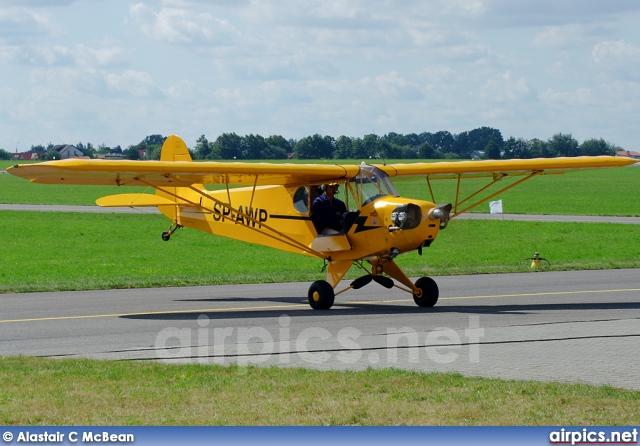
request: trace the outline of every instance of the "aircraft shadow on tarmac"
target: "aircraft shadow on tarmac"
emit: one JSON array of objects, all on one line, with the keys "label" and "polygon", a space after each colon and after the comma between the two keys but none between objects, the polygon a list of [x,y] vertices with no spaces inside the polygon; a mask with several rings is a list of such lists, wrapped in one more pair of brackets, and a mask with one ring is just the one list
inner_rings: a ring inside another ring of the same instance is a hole
[{"label": "aircraft shadow on tarmac", "polygon": [[[434,317],[440,314],[449,314],[453,313],[466,314],[523,315],[544,312],[570,311],[575,312],[620,310],[625,311],[640,310],[640,302],[561,303],[550,303],[537,304],[533,303],[500,305],[441,305],[430,308],[421,308],[413,305],[339,302],[331,309],[326,311],[313,310],[306,306],[306,298],[281,297],[283,298],[264,298],[250,299],[263,305],[269,302],[275,305],[300,304],[300,307],[282,308],[263,308],[252,310],[250,306],[240,310],[234,308],[227,311],[223,308],[214,311],[210,310],[194,311],[189,310],[172,312],[120,316],[125,319],[154,320],[197,320],[201,315],[205,315],[210,319],[236,319],[273,318],[286,314],[291,317],[329,317],[346,316],[350,317],[380,315],[422,314],[426,317]],[[246,301],[247,297],[236,299],[223,299],[223,301]],[[206,299],[204,301],[210,302],[221,301]],[[624,314],[625,318],[629,318],[630,314]]]}]

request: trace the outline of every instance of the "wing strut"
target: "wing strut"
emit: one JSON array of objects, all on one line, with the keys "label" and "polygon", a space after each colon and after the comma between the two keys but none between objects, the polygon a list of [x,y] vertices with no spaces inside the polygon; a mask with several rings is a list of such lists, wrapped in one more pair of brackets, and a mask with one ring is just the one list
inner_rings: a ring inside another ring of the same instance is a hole
[{"label": "wing strut", "polygon": [[[462,177],[461,173],[457,175],[457,186],[456,190],[455,203],[453,208],[453,212],[449,218],[453,218],[470,210],[485,202],[526,181],[539,175],[544,171],[538,170],[532,172],[523,178],[513,183],[506,186],[494,193],[484,198],[477,201],[461,210],[457,208],[470,200],[474,197],[486,190],[509,175],[505,173],[494,174],[491,182],[478,190],[464,199],[460,200],[460,186]],[[429,175],[427,175],[426,179],[431,195],[433,202],[435,202],[435,198],[433,192]]]},{"label": "wing strut", "polygon": [[[232,206],[204,193],[191,185],[187,187],[202,196],[214,202],[247,220],[258,226],[256,227],[249,225],[244,227],[253,230],[273,239],[277,240],[288,245],[302,250],[310,254],[323,259],[329,259],[329,257],[307,246],[267,225],[257,220],[251,216],[237,209]],[[181,196],[157,186],[152,185],[139,178],[138,181],[151,186],[165,193],[206,211],[212,213],[216,213],[213,209],[202,206],[202,204],[191,201]],[[262,228],[272,232],[271,234],[259,228]]]}]

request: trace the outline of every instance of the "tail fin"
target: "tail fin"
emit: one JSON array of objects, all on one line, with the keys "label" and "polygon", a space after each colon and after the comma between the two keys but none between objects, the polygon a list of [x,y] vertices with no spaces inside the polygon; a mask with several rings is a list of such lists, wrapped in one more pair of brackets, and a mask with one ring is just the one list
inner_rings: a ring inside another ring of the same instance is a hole
[{"label": "tail fin", "polygon": [[[173,205],[157,205],[158,209],[166,216],[177,223],[179,214],[178,205],[183,204],[183,205],[188,203],[179,199],[179,197],[187,196],[189,193],[193,194],[193,191],[183,187],[167,187],[162,190],[156,189],[156,196],[160,197],[174,203]],[[175,135],[170,135],[165,141],[162,147],[160,161],[177,162],[191,162],[192,160],[189,150],[184,141],[179,137]],[[198,189],[204,189],[204,186],[200,184],[193,184],[192,186]]]},{"label": "tail fin", "polygon": [[192,161],[192,159],[188,149],[184,141],[179,137],[175,135],[171,135],[167,137],[162,147],[160,159],[162,161],[184,161],[188,162]]}]

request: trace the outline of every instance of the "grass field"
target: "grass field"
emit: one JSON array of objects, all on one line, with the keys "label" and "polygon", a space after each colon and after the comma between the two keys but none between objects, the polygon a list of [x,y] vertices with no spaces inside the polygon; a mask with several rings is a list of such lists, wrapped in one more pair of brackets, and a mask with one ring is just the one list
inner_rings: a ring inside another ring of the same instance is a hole
[{"label": "grass field", "polygon": [[[168,220],[159,215],[48,213],[0,211],[3,229],[0,233],[0,255],[4,265],[0,272],[0,292],[41,291],[244,283],[310,281],[322,278],[320,260],[214,236],[189,229],[179,230],[168,243],[161,240],[160,234],[168,228]],[[530,271],[530,261],[525,260],[537,251],[551,263],[545,270],[629,268],[640,267],[640,243],[640,226],[615,224],[543,223],[505,221],[455,220],[441,233],[435,243],[420,256],[415,251],[401,256],[397,260],[409,276],[517,272]],[[361,274],[355,267],[348,277],[355,277]]]},{"label": "grass field", "polygon": [[227,366],[179,365],[81,360],[48,360],[37,358],[0,358],[0,424],[7,425],[636,425],[640,417],[639,392],[584,385],[512,381],[478,378],[465,378],[456,374],[422,373],[389,369],[347,372]]},{"label": "grass field", "polygon": [[[583,215],[640,216],[640,200],[635,198],[640,195],[640,166],[632,166],[623,168],[576,171],[561,175],[547,175],[532,179],[499,196],[503,203],[505,213]],[[94,205],[96,199],[110,194],[143,192],[146,188],[139,187],[52,185],[31,183],[12,175],[0,175],[0,203],[49,204]],[[394,179],[394,183],[402,196],[424,199],[430,199],[428,188],[423,178],[409,177]],[[434,192],[438,203],[454,202],[455,198],[456,181],[434,181]],[[464,180],[461,197],[487,184],[487,180]],[[481,212],[489,212],[486,203],[473,210]],[[0,164],[0,169],[5,168],[12,163]]]},{"label": "grass field", "polygon": [[[13,425],[467,425],[636,425],[640,416],[640,392],[594,386],[468,378],[453,374],[428,374],[390,369],[342,372],[228,366],[172,365],[152,363],[6,357],[0,357],[0,424]],[[159,236],[171,223],[159,215],[80,214],[0,211],[0,260],[0,293],[81,289],[195,285],[246,282],[306,281],[321,278],[321,261],[183,229],[165,243]],[[595,269],[640,267],[640,228],[636,225],[549,223],[454,220],[422,257],[413,252],[397,259],[409,276],[531,271],[529,258],[536,250],[552,263],[544,269]],[[505,212],[598,215],[640,215],[640,168],[633,167],[538,178],[502,196]],[[9,175],[0,175],[0,203],[92,204],[99,196],[135,191],[131,188],[35,185]],[[401,181],[396,183],[402,194],[427,198],[423,181]],[[453,194],[450,182],[437,191],[437,195]]]}]

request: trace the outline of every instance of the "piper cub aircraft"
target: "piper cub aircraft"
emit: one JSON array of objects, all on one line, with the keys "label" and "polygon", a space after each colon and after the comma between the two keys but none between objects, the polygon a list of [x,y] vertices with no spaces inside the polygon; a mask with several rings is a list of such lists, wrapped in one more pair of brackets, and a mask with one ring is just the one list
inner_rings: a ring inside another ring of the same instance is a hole
[{"label": "piper cub aircraft", "polygon": [[[7,172],[39,183],[134,186],[148,186],[155,189],[155,194],[126,194],[107,196],[97,200],[97,205],[112,207],[156,206],[173,224],[161,236],[166,242],[178,228],[188,227],[218,235],[324,259],[327,279],[315,281],[308,290],[308,300],[311,307],[318,310],[331,308],[337,295],[350,289],[358,289],[373,281],[387,288],[397,287],[413,295],[414,302],[421,307],[433,307],[438,300],[439,290],[433,278],[421,277],[414,284],[394,261],[398,255],[428,248],[451,219],[525,181],[544,173],[562,173],[567,170],[623,166],[635,163],[633,159],[609,156],[522,160],[476,161],[375,165],[276,164],[236,162],[193,162],[184,141],[173,134],[164,141],[160,161],[88,160],[72,159],[14,166]],[[321,192],[320,186],[335,183],[344,188],[346,211],[342,217],[342,228],[333,235],[319,235],[313,220],[312,203]],[[431,195],[431,201],[400,197],[390,178],[407,175],[424,176]],[[430,182],[439,179],[453,179],[459,183],[454,203],[436,204]],[[461,179],[486,177],[489,184],[462,200],[459,194]],[[366,272],[343,289],[335,290],[353,264]],[[512,177],[516,180],[496,192],[480,199],[479,194],[500,181]],[[206,190],[204,184],[225,186],[217,190]]]}]

